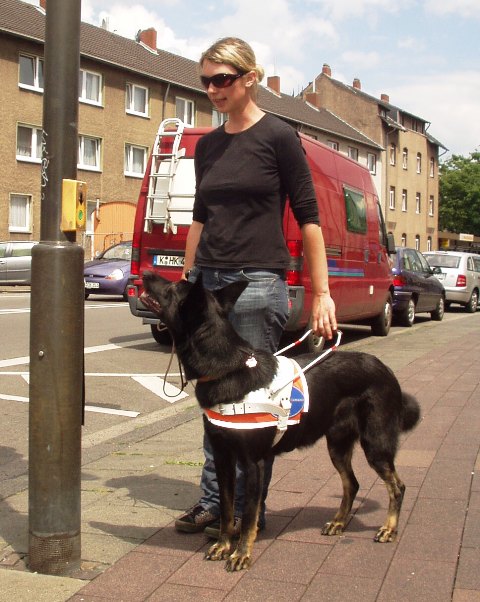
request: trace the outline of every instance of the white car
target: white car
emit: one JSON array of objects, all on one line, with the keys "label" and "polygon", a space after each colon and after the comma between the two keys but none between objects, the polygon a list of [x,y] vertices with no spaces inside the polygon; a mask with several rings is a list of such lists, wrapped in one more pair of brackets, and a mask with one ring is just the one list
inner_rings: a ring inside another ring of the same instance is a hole
[{"label": "white car", "polygon": [[433,251],[422,253],[432,268],[437,267],[441,269],[441,273],[435,273],[436,277],[441,281],[445,289],[446,295],[446,304],[447,308],[451,303],[456,303],[464,306],[465,310],[470,313],[474,313],[477,309],[479,301],[480,285],[480,255],[467,252],[457,251]]}]

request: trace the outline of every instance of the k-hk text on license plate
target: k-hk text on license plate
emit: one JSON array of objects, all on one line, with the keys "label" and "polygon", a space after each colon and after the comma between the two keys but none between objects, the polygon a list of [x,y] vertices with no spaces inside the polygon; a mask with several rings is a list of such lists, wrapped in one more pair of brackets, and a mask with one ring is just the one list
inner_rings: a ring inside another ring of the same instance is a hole
[{"label": "k-hk text on license plate", "polygon": [[176,267],[183,267],[184,263],[184,256],[168,255],[155,255],[153,258],[153,266]]}]

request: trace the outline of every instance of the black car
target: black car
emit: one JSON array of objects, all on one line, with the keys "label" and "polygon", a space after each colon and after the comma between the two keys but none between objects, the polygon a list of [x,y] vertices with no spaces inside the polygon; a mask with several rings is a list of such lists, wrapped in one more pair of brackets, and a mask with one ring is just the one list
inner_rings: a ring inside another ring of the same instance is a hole
[{"label": "black car", "polygon": [[440,281],[435,277],[435,273],[439,273],[438,268],[431,268],[422,253],[412,248],[396,247],[396,254],[392,255],[394,266],[392,270],[394,289],[393,310],[396,321],[405,326],[412,326],[417,313],[429,312],[433,320],[439,321],[443,319],[445,304],[445,290]]}]

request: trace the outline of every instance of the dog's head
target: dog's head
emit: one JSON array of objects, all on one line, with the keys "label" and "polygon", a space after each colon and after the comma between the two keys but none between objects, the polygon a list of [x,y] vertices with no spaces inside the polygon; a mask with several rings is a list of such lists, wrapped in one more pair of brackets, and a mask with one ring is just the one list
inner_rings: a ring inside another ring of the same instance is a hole
[{"label": "dog's head", "polygon": [[244,282],[236,282],[216,291],[212,292],[205,289],[202,282],[201,272],[195,283],[182,280],[173,283],[153,272],[145,272],[143,276],[144,292],[141,297],[142,303],[157,315],[167,327],[177,345],[187,337],[191,337],[198,329],[209,324],[214,320],[217,328],[222,321],[227,322],[228,313],[233,307],[238,298],[245,289],[248,283]]}]

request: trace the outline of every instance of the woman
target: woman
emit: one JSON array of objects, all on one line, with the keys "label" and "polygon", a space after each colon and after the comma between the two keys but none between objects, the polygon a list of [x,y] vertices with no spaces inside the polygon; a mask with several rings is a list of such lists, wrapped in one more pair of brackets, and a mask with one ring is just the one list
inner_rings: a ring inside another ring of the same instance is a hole
[{"label": "woman", "polygon": [[[257,65],[253,50],[247,43],[237,38],[225,38],[218,41],[202,54],[200,61],[201,80],[216,110],[229,115],[225,124],[203,137],[197,144],[195,162],[197,184],[192,223],[187,238],[185,256],[184,277],[194,281],[201,270],[205,288],[216,289],[236,280],[246,280],[249,284],[236,303],[230,318],[238,333],[255,347],[275,352],[288,316],[288,299],[284,275],[290,260],[282,230],[283,213],[287,194],[296,219],[300,226],[313,289],[312,330],[330,340],[337,327],[334,303],[329,293],[327,261],[312,179],[298,135],[292,127],[272,115],[264,113],[256,103],[257,84],[263,78],[263,69]],[[204,495],[195,506],[175,521],[177,530],[188,532],[206,531],[211,536],[218,534],[219,498],[215,469],[209,440],[204,439],[205,462],[201,483]],[[237,466],[235,517],[241,518],[244,494],[242,470]],[[265,469],[264,494],[259,524],[260,530],[265,524],[265,501],[274,460]]]}]

